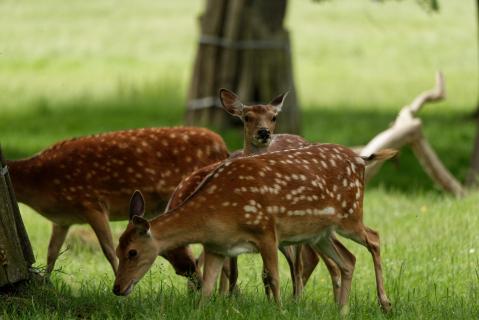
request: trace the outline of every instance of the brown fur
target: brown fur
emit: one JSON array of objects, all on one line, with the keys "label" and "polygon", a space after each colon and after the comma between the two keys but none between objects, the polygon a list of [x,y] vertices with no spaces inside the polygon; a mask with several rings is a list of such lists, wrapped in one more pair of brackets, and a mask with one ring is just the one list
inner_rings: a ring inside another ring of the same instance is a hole
[{"label": "brown fur", "polygon": [[[151,214],[162,212],[172,192],[181,179],[195,169],[225,159],[228,155],[226,147],[220,136],[206,129],[179,127],[177,128],[159,128],[137,129],[100,134],[62,141],[28,159],[8,162],[13,184],[19,201],[30,206],[54,223],[54,230],[49,249],[48,271],[51,271],[68,228],[71,224],[90,223],[97,233],[105,253],[115,269],[113,244],[103,244],[111,241],[107,220],[127,220],[129,195],[136,189],[142,190],[148,202],[147,212]],[[101,237],[98,233],[108,233]]]},{"label": "brown fur", "polygon": [[[169,249],[193,243],[202,243],[205,249],[205,262],[203,296],[208,297],[226,256],[239,254],[241,248],[255,249],[261,253],[266,271],[264,280],[273,292],[275,300],[279,303],[279,282],[277,249],[279,245],[305,242],[313,246],[338,265],[341,271],[339,303],[342,307],[346,305],[350,289],[355,259],[342,245],[331,242],[331,233],[335,231],[367,247],[373,255],[380,303],[386,309],[391,308],[384,289],[379,252],[379,239],[378,234],[363,225],[364,160],[351,150],[342,146],[330,144],[317,144],[298,149],[294,149],[226,160],[213,171],[189,199],[175,209],[148,222],[140,217],[132,220],[120,239],[128,245],[116,249],[120,262],[119,271],[115,283],[115,293],[127,294],[153,263],[155,255]],[[131,249],[139,252],[138,259],[128,259],[127,254]],[[185,185],[177,190],[178,194],[189,186]]]}]

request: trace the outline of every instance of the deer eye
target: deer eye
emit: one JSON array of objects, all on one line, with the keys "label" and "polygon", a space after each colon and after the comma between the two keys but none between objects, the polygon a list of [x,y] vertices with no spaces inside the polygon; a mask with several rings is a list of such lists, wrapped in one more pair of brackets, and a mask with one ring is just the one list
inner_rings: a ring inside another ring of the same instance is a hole
[{"label": "deer eye", "polygon": [[133,250],[129,250],[128,253],[128,258],[130,259],[135,258],[138,254],[137,250],[131,249]]},{"label": "deer eye", "polygon": [[244,118],[245,123],[246,122],[248,122],[252,119],[250,117],[246,115]]},{"label": "deer eye", "polygon": [[271,122],[275,122],[276,120],[276,116],[273,116],[271,120],[273,121]]}]

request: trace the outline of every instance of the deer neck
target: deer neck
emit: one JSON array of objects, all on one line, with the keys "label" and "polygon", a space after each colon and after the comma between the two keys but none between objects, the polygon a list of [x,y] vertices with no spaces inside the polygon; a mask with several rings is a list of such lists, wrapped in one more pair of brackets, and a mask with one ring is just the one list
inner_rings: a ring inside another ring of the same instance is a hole
[{"label": "deer neck", "polygon": [[260,147],[253,145],[251,141],[245,135],[244,142],[243,154],[245,155],[260,154],[267,152],[268,148],[268,146],[264,146]]},{"label": "deer neck", "polygon": [[152,220],[150,230],[152,237],[155,239],[159,253],[161,253],[190,244],[203,242],[206,238],[206,233],[203,227],[205,223],[204,214],[197,209],[199,208],[192,209],[187,205],[185,205],[162,215]]},{"label": "deer neck", "polygon": [[7,161],[7,165],[9,174],[13,185],[16,197],[18,201],[24,203],[36,195],[34,191],[36,189],[34,184],[37,182],[35,169],[28,160],[17,160],[15,161]]}]

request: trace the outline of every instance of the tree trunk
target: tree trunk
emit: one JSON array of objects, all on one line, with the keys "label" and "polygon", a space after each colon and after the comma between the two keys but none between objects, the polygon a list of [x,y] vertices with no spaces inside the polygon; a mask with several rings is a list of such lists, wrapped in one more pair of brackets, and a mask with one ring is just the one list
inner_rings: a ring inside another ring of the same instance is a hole
[{"label": "tree trunk", "polygon": [[0,148],[0,243],[0,287],[14,284],[22,280],[26,280],[30,278],[30,266],[35,262],[29,239],[22,221],[7,168]]},{"label": "tree trunk", "polygon": [[[478,182],[479,166],[479,87],[478,90],[478,100],[476,110],[474,114],[474,118],[476,123],[476,133],[471,161],[470,168],[465,182],[466,186],[472,187],[473,186],[477,186]],[[479,0],[476,0],[476,30],[478,37],[478,44],[479,42]],[[479,50],[478,55],[479,57]]]},{"label": "tree trunk", "polygon": [[281,115],[278,119],[278,132],[300,133],[300,116],[293,79],[289,35],[283,24],[287,6],[287,0],[207,0],[205,11],[200,19],[201,35],[188,96],[188,108],[185,121],[190,125],[211,125],[221,129],[231,127],[239,122],[219,108],[220,104],[218,96],[220,88],[225,87],[239,94],[245,103],[266,103],[279,94],[285,91],[290,91]]}]

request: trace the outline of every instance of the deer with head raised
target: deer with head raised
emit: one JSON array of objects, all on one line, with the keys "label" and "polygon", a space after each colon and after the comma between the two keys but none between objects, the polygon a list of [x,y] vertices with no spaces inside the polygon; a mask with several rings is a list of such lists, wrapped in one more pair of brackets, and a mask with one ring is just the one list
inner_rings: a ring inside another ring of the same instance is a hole
[{"label": "deer with head raised", "polygon": [[[241,119],[244,124],[244,141],[243,150],[237,151],[230,155],[230,158],[238,157],[307,146],[310,143],[300,136],[291,134],[274,134],[276,124],[276,120],[283,107],[285,99],[288,93],[286,92],[273,99],[269,104],[245,105],[235,93],[226,89],[221,89],[219,93],[221,102],[223,107],[228,113]],[[311,246],[288,246],[279,248],[286,258],[290,269],[293,286],[293,295],[297,297],[301,295],[303,287],[306,283],[319,261],[318,254]],[[230,292],[234,289],[237,279],[237,262],[236,258],[231,258],[225,265],[220,284],[221,291],[225,291],[226,285],[225,275],[229,274]],[[324,260],[332,280],[334,297],[337,301],[339,297],[340,272],[335,263],[323,255]],[[342,244],[336,243],[339,247]]]},{"label": "deer with head raised", "polygon": [[[104,253],[116,273],[117,263],[109,224],[109,220],[128,220],[128,198],[134,190],[141,189],[148,203],[147,211],[153,213],[162,212],[172,192],[183,177],[198,168],[224,159],[229,155],[221,136],[206,129],[177,127],[179,128],[159,128],[137,129],[93,135],[60,142],[32,157],[24,160],[8,161],[8,165],[18,201],[30,206],[52,222],[53,228],[48,250],[47,265],[47,273],[52,271],[70,226],[74,224],[90,224],[96,234]],[[180,248],[170,252],[164,252],[165,256],[174,266],[178,274],[193,277],[196,282],[201,278],[195,265],[193,256],[187,248]]]},{"label": "deer with head raised", "polygon": [[223,107],[228,113],[241,119],[244,124],[244,140],[243,149],[232,154],[231,157],[260,154],[267,152],[282,150],[295,147],[297,148],[310,144],[305,139],[297,135],[287,134],[274,134],[276,124],[276,120],[283,106],[288,93],[286,92],[273,99],[270,103],[266,104],[245,105],[236,94],[229,90],[222,88],[219,93],[221,102]]},{"label": "deer with head raised", "polygon": [[[225,258],[248,252],[260,252],[265,271],[263,280],[270,289],[276,302],[280,304],[278,261],[278,246],[306,243],[315,248],[337,264],[341,273],[339,304],[342,309],[347,304],[354,268],[355,257],[345,248],[337,246],[332,240],[332,233],[335,232],[368,248],[373,258],[379,303],[386,310],[390,310],[390,303],[384,288],[378,233],[363,224],[364,169],[367,162],[393,157],[394,152],[385,150],[366,158],[360,157],[350,149],[334,144],[317,144],[301,148],[267,153],[260,155],[225,160],[207,175],[193,193],[173,209],[151,220],[146,220],[143,216],[145,204],[140,192],[136,192],[131,199],[129,224],[121,236],[116,252],[119,259],[119,267],[113,290],[116,295],[127,295],[153,264],[157,255],[174,248],[194,243],[201,243],[205,249],[202,295],[203,300],[211,295],[216,279],[222,268]],[[183,186],[181,182],[174,194],[181,194]],[[187,179],[195,179],[195,173]]]}]

